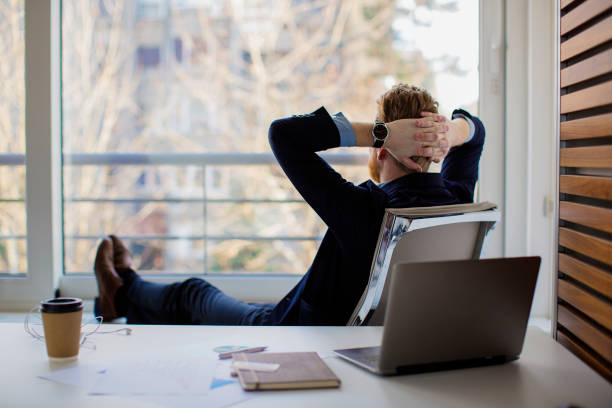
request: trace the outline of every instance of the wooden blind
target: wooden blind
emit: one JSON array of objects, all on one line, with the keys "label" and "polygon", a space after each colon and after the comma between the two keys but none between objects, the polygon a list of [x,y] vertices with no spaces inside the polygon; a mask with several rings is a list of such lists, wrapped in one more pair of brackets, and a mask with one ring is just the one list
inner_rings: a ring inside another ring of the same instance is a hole
[{"label": "wooden blind", "polygon": [[610,381],[612,381],[612,0],[560,0],[560,84],[559,223],[557,323],[556,339]]}]

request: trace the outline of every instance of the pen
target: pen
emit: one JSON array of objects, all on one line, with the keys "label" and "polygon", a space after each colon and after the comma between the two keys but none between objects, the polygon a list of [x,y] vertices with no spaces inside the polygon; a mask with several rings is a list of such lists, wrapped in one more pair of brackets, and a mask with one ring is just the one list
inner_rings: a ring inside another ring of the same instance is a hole
[{"label": "pen", "polygon": [[268,346],[258,346],[256,347],[252,347],[244,349],[232,351],[221,353],[219,355],[219,359],[226,359],[231,358],[234,354],[239,353],[252,353],[264,351],[267,347]]}]

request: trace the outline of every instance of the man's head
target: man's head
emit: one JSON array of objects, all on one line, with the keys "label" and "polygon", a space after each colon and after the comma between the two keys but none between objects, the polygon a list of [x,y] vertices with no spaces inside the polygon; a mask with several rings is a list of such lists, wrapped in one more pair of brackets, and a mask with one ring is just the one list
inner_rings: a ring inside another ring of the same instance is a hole
[{"label": "man's head", "polygon": [[[388,123],[399,119],[414,118],[420,118],[420,112],[426,111],[436,113],[438,112],[438,102],[424,89],[415,86],[399,83],[386,92],[377,100],[378,108],[376,120]],[[412,173],[414,170],[409,169],[400,163],[383,148],[372,149],[368,164],[371,178],[376,182],[381,182],[381,171],[386,174],[401,175]],[[430,158],[418,156],[413,156],[411,159],[420,165],[424,172],[428,170],[431,160]]]}]

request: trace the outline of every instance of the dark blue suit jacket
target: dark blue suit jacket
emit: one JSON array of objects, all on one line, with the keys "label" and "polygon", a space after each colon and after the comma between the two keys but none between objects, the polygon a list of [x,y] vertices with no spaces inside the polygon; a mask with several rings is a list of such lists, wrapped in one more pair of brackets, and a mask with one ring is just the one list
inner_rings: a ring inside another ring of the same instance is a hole
[{"label": "dark blue suit jacket", "polygon": [[340,136],[336,126],[323,106],[311,114],[295,116],[274,121],[269,130],[270,145],[279,163],[288,177],[307,203],[312,207],[328,227],[312,265],[297,285],[275,306],[266,323],[286,325],[345,325],[363,292],[368,280],[371,265],[385,208],[393,207],[397,208],[468,203],[473,201],[474,189],[478,176],[478,165],[484,142],[485,130],[480,120],[464,111],[455,111],[471,118],[475,126],[475,136],[467,143],[452,149],[444,160],[441,173],[414,173],[391,181],[380,187],[369,180],[357,186],[346,180],[326,163],[316,152],[340,146]]}]

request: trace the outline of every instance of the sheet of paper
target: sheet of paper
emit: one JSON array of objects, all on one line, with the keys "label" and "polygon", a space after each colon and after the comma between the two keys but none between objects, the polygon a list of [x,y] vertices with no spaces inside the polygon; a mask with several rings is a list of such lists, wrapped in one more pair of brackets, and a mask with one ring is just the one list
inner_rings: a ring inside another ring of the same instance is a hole
[{"label": "sheet of paper", "polygon": [[238,378],[230,375],[232,371],[231,366],[232,360],[217,360],[217,361],[210,388],[213,389],[226,385],[233,384],[238,384],[239,382]]},{"label": "sheet of paper", "polygon": [[[111,361],[94,365],[77,363],[77,365],[58,370],[38,376],[40,378],[60,383],[84,388],[93,392],[108,392],[113,393],[118,390],[121,395],[130,395],[135,392],[140,394],[147,393],[151,388],[155,388],[155,393],[168,392],[168,388],[161,390],[155,386],[160,378],[164,381],[169,372],[160,373],[159,366],[140,380],[132,381],[134,378],[128,378],[129,385],[117,389],[112,385],[113,381],[120,383],[125,382],[124,376],[131,376],[136,371],[143,369],[147,370],[154,360],[150,354],[132,355],[129,362],[125,361]],[[201,345],[193,345],[172,351],[172,359],[166,359],[166,362],[173,362],[174,368],[180,368],[180,361],[187,361],[186,367],[191,376],[200,376],[198,380],[190,379],[182,384],[193,385],[189,393],[200,393],[204,392],[199,385],[208,383],[208,389],[214,389],[232,384],[237,384],[238,380],[230,375],[231,369],[231,360],[218,360],[217,353],[213,351],[211,346],[205,348]],[[107,373],[107,368],[112,370],[108,377],[102,380],[103,375]],[[173,391],[185,389],[176,385],[176,376]],[[198,367],[194,367],[194,361],[198,361]],[[141,362],[132,363],[130,362],[142,360]],[[157,364],[164,364],[160,360]],[[132,384],[135,382],[142,384]],[[197,383],[197,387],[193,384]]]},{"label": "sheet of paper", "polygon": [[57,370],[50,373],[38,376],[41,378],[59,383],[90,389],[101,377],[105,372],[104,366],[98,365],[77,365],[75,366]]},{"label": "sheet of paper", "polygon": [[247,393],[236,383],[216,389],[212,390],[206,395],[190,395],[174,396],[170,395],[154,396],[139,396],[134,398],[166,407],[195,408],[221,408],[230,406],[257,396],[252,393]]},{"label": "sheet of paper", "polygon": [[170,350],[174,353],[199,357],[206,357],[213,356],[218,359],[219,353],[235,349],[240,346],[240,347],[251,348],[249,347],[261,346],[261,344],[256,344],[251,341],[240,336],[231,336],[220,342],[217,341],[213,342],[204,342],[187,344],[173,347]]},{"label": "sheet of paper", "polygon": [[[85,388],[93,394],[104,393],[123,395],[146,394],[158,395],[169,394],[175,395],[179,393],[193,395],[203,395],[209,390],[214,390],[231,385],[239,385],[238,378],[230,376],[232,360],[218,360],[217,353],[213,351],[213,346],[209,344],[193,344],[185,347],[178,348],[172,353],[173,357],[165,360],[156,360],[149,354],[133,355],[130,361],[121,361],[93,364],[79,364],[75,366],[58,370],[38,377],[59,383]],[[333,352],[327,350],[318,353],[323,360],[334,356]],[[175,368],[174,372],[179,371],[177,375],[172,376],[172,370],[165,372],[164,363],[169,368]],[[138,372],[145,371],[144,375],[138,377]],[[158,386],[160,382],[167,384],[163,387]],[[181,367],[185,368],[185,372],[181,372]],[[172,379],[167,382],[169,375]],[[208,383],[208,387],[201,386]]]},{"label": "sheet of paper", "polygon": [[232,384],[238,384],[238,378],[230,376],[231,370],[231,359],[223,360],[218,359],[219,352],[232,345],[241,345],[247,347],[252,347],[258,345],[248,339],[245,341],[244,337],[238,336],[230,336],[221,343],[216,341],[214,342],[209,342],[193,343],[174,347],[170,350],[177,355],[201,358],[205,358],[215,360],[216,364],[212,380],[210,385],[210,389],[214,389]]},{"label": "sheet of paper", "polygon": [[118,361],[108,364],[105,372],[90,389],[89,395],[199,395],[206,394],[209,390],[215,368],[216,361],[210,359],[194,358],[189,359],[183,358],[178,359],[165,357],[157,359],[152,356],[142,358]]}]

